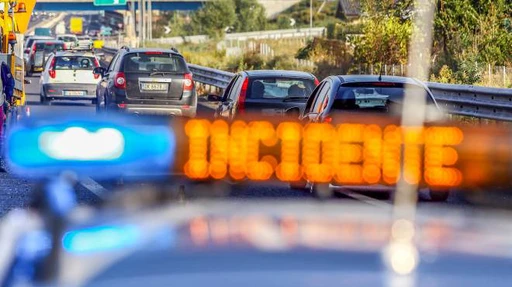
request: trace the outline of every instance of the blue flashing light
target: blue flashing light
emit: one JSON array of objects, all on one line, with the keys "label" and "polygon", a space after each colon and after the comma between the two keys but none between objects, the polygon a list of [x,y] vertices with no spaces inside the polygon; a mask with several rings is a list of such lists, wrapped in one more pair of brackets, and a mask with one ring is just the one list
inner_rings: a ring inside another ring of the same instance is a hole
[{"label": "blue flashing light", "polygon": [[45,178],[67,171],[74,171],[80,176],[93,176],[97,178],[110,178],[129,173],[136,173],[142,175],[146,173],[154,174],[165,173],[170,170],[173,162],[176,143],[175,136],[169,125],[158,125],[136,124],[117,119],[104,120],[93,118],[91,119],[69,120],[62,119],[55,122],[42,121],[38,124],[21,124],[15,127],[7,135],[5,155],[8,163],[13,171],[26,177]]},{"label": "blue flashing light", "polygon": [[62,241],[62,245],[64,250],[70,253],[79,254],[88,254],[98,252],[103,252],[114,251],[132,247],[141,241],[142,234],[136,226],[130,225],[121,226],[111,225],[107,225],[105,226],[98,226],[82,229],[70,231],[64,234]]}]

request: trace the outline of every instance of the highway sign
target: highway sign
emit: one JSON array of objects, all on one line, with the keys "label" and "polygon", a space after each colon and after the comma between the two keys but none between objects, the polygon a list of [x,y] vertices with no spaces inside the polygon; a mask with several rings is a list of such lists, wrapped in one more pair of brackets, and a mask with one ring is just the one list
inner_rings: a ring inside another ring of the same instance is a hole
[{"label": "highway sign", "polygon": [[94,0],[94,5],[97,6],[107,6],[122,5],[126,5],[127,1],[128,0]]}]

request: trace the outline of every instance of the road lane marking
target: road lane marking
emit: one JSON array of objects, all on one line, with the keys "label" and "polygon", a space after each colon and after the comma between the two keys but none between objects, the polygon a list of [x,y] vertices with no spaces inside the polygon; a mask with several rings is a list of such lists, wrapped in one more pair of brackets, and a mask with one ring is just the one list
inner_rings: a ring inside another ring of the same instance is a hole
[{"label": "road lane marking", "polygon": [[93,178],[88,177],[79,182],[82,186],[100,198],[105,198],[103,197],[107,194],[108,190],[92,179]]}]

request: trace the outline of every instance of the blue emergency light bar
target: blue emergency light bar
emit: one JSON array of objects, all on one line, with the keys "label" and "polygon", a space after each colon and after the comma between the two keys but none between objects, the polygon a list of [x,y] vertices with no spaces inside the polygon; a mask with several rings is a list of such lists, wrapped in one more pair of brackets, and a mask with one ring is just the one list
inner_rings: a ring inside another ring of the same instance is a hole
[{"label": "blue emergency light bar", "polygon": [[15,173],[24,177],[39,178],[47,178],[58,175],[65,171],[75,172],[79,176],[93,176],[99,179],[108,179],[128,174],[146,175],[164,174],[169,171],[174,159],[175,145],[175,136],[169,125],[164,123],[152,124],[142,121],[138,122],[124,117],[93,117],[84,115],[65,118],[44,118],[36,119],[32,118],[19,123],[8,132],[4,153],[9,168]]}]

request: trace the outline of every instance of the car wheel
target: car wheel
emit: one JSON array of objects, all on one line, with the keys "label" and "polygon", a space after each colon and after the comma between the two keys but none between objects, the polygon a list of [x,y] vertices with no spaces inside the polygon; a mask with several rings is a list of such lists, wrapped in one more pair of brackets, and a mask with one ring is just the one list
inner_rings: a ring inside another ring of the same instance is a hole
[{"label": "car wheel", "polygon": [[26,70],[26,76],[28,77],[32,77],[33,75],[32,68],[30,68]]},{"label": "car wheel", "polygon": [[40,103],[44,105],[47,105],[48,104],[48,100],[47,99],[44,95],[40,95]]},{"label": "car wheel", "polygon": [[93,105],[97,105],[97,99],[94,99],[91,101]]},{"label": "car wheel", "polygon": [[436,202],[446,202],[450,195],[450,190],[429,190],[429,196],[431,201]]},{"label": "car wheel", "polygon": [[333,189],[332,189],[328,183],[317,183],[312,185],[312,191],[315,197],[316,197],[319,199],[328,199],[333,197],[334,193]]}]

